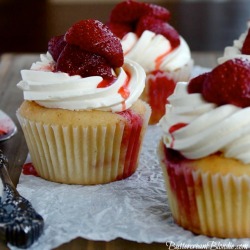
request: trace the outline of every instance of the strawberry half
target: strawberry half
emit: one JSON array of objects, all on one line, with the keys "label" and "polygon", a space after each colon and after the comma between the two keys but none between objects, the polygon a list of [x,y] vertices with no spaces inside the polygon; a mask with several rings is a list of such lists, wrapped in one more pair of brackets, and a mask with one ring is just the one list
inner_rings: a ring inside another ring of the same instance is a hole
[{"label": "strawberry half", "polygon": [[133,30],[129,24],[125,23],[118,23],[114,22],[110,22],[106,24],[115,35],[121,39],[128,33],[133,31]]},{"label": "strawberry half", "polygon": [[57,61],[58,58],[63,49],[66,45],[66,42],[64,40],[64,35],[60,35],[62,36],[56,36],[51,38],[48,43],[48,50],[52,56],[55,61]]},{"label": "strawberry half", "polygon": [[144,6],[144,15],[147,15],[152,16],[156,18],[160,19],[164,21],[168,21],[170,18],[170,12],[165,8],[161,6],[153,4],[142,3]]},{"label": "strawberry half", "polygon": [[122,22],[130,23],[135,22],[144,14],[144,10],[141,3],[132,0],[128,0],[117,4],[112,10],[110,16],[110,21],[113,22],[117,22],[124,23]]},{"label": "strawberry half", "polygon": [[110,21],[113,22],[126,23],[130,23],[133,27],[133,23],[137,22],[142,16],[148,15],[153,16],[160,19],[165,21],[169,20],[170,16],[170,12],[165,8],[154,4],[150,4],[146,3],[138,2],[132,0],[128,0],[120,3],[115,6],[111,12],[110,17]]},{"label": "strawberry half", "polygon": [[79,75],[83,77],[94,76],[101,76],[105,79],[109,79],[113,78],[111,68],[107,62],[102,56],[95,54],[80,49],[78,46],[67,44],[64,48],[59,57],[57,61],[56,67],[55,71],[67,72],[70,75]]},{"label": "strawberry half", "polygon": [[242,54],[245,54],[250,55],[250,30],[249,28],[248,33],[244,42],[241,50]]},{"label": "strawberry half", "polygon": [[[195,78],[189,83],[192,84],[188,87],[189,93],[192,89],[193,88],[200,91],[204,98],[207,102],[212,102],[218,105],[231,104],[244,108],[250,106],[250,61],[242,59],[233,59],[229,60],[213,69],[210,73],[208,73],[202,77],[202,75],[199,79]],[[197,88],[191,87],[198,84],[200,86]]]},{"label": "strawberry half", "polygon": [[144,30],[149,30],[157,34],[160,34],[167,38],[170,42],[172,47],[175,48],[180,45],[180,40],[178,32],[169,24],[161,20],[151,16],[142,16],[137,24],[136,33],[140,37]]},{"label": "strawberry half", "polygon": [[158,34],[165,36],[170,42],[173,48],[179,46],[180,42],[179,35],[175,29],[170,25],[166,23],[170,18],[170,12],[166,8],[153,4],[138,2],[131,0],[126,0],[116,5],[111,12],[110,16],[110,20],[108,24],[110,28],[119,38],[123,38],[128,32],[135,32],[140,37],[144,30],[149,30]]},{"label": "strawberry half", "polygon": [[208,77],[209,73],[204,73],[190,80],[189,84],[188,85],[188,92],[191,93],[202,93],[203,85],[203,83],[207,77]]},{"label": "strawberry half", "polygon": [[123,54],[122,47],[119,39],[111,32],[109,28],[98,20],[89,19],[87,20],[83,20],[75,24],[67,31],[65,35],[65,39],[68,44],[79,46],[83,50],[99,55],[105,58],[107,62],[109,62],[110,66],[115,67],[121,67],[123,64],[123,58],[124,60]]}]

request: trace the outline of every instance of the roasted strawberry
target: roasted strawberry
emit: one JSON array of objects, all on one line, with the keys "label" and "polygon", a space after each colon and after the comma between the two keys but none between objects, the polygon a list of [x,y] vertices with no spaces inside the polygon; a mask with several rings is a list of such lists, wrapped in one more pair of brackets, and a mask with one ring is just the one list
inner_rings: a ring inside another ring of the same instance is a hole
[{"label": "roasted strawberry", "polygon": [[237,59],[233,59],[225,62],[225,63],[216,67],[211,73],[204,83],[203,90],[203,95],[206,100],[214,102],[219,105],[226,104],[233,104],[240,107],[245,107],[250,106],[250,61],[246,60]]},{"label": "roasted strawberry", "polygon": [[80,49],[78,46],[67,44],[61,53],[57,61],[56,67],[56,71],[66,72],[70,75],[79,75],[83,77],[93,76],[97,76],[97,75],[101,76],[105,79],[109,79],[113,78],[111,68],[107,62],[102,56],[89,52]]},{"label": "roasted strawberry", "polygon": [[52,56],[55,61],[57,61],[57,60],[59,56],[66,44],[66,42],[64,40],[64,35],[60,35],[62,36],[56,36],[51,38],[48,43],[48,50]]},{"label": "roasted strawberry", "polygon": [[143,18],[142,16],[137,24],[136,33],[140,37],[144,30],[149,30],[157,34],[160,34],[167,38],[170,42],[172,47],[174,48],[180,45],[180,40],[178,32],[169,24],[161,20],[151,16],[143,16]]},{"label": "roasted strawberry", "polygon": [[[241,107],[250,107],[250,61],[245,59],[233,59],[229,60],[213,69],[210,73],[208,73],[199,79],[193,80],[198,82],[197,86],[202,84],[202,89],[200,86],[195,90],[202,90],[201,92],[205,100],[212,102],[218,105],[231,104]],[[191,85],[188,89],[192,89],[192,80]]]},{"label": "roasted strawberry", "polygon": [[110,21],[113,22],[117,22],[121,23],[122,22],[131,23],[136,22],[143,14],[144,16],[144,8],[142,7],[142,3],[137,2],[132,0],[128,0],[117,4],[112,10],[110,16]]},{"label": "roasted strawberry", "polygon": [[209,73],[204,73],[200,75],[191,79],[188,85],[188,92],[191,93],[202,93],[203,86],[204,80],[205,80],[207,76],[208,78]]},{"label": "roasted strawberry", "polygon": [[248,33],[246,37],[241,50],[242,54],[245,54],[250,55],[250,30],[249,28]]},{"label": "roasted strawberry", "polygon": [[115,35],[121,39],[128,33],[133,31],[132,27],[129,24],[125,23],[110,22],[106,24]]},{"label": "roasted strawberry", "polygon": [[89,19],[87,20],[83,20],[78,22],[68,29],[65,35],[65,39],[68,44],[79,46],[83,50],[99,55],[105,58],[109,63],[112,67],[121,67],[123,64],[123,58],[124,60],[123,54],[122,47],[119,39],[111,32],[109,28],[98,20]]},{"label": "roasted strawberry", "polygon": [[111,12],[110,17],[110,21],[112,22],[129,23],[132,25],[140,19],[141,17],[146,15],[153,16],[160,19],[165,21],[169,20],[170,16],[170,13],[166,8],[152,4],[140,2],[137,2],[132,0],[128,0],[120,3],[115,6]]},{"label": "roasted strawberry", "polygon": [[152,16],[156,18],[160,19],[164,21],[168,21],[170,18],[170,12],[165,8],[161,6],[153,4],[142,3],[144,6],[144,15],[147,15]]}]

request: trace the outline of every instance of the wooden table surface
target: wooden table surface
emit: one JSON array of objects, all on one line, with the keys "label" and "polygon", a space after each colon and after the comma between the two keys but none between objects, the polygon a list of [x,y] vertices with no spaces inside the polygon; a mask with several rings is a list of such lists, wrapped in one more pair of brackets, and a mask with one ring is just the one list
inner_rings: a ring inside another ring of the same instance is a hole
[{"label": "wooden table surface", "polygon": [[[16,54],[10,53],[1,55],[0,62],[0,109],[7,113],[14,121],[18,128],[17,134],[9,140],[0,142],[0,148],[5,154],[9,160],[9,172],[13,182],[17,185],[22,165],[26,158],[28,150],[21,130],[16,117],[16,111],[23,99],[22,91],[15,86],[21,80],[20,69],[29,69],[32,63],[39,59],[39,54]],[[85,249],[88,250],[107,249],[105,250],[122,249],[130,250],[135,249],[166,249],[166,245],[157,243],[149,244],[137,243],[121,239],[117,239],[109,242],[99,241],[92,241],[80,238],[77,238],[68,243],[62,245],[55,249],[60,250],[68,249],[67,250]],[[195,61],[195,65],[199,65],[203,67],[214,67],[217,63],[217,58],[223,53],[217,52],[193,52],[192,55]],[[4,241],[0,241],[0,249],[4,250],[9,249]]]}]

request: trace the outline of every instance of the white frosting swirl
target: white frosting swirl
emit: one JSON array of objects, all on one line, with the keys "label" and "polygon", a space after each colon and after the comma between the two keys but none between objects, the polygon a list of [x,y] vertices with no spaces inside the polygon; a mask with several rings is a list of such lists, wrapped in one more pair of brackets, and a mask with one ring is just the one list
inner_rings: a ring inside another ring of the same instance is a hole
[{"label": "white frosting swirl", "polygon": [[235,58],[239,58],[246,59],[250,60],[250,55],[242,54],[241,49],[242,51],[242,48],[250,27],[250,21],[248,21],[247,24],[247,28],[245,32],[241,34],[239,38],[238,39],[233,41],[233,44],[234,45],[225,47],[224,52],[222,57],[218,58],[218,63],[221,64],[228,60]]},{"label": "white frosting swirl", "polygon": [[109,87],[97,87],[103,80],[103,78],[99,76],[94,76],[83,78],[78,75],[71,76],[66,73],[60,72],[52,72],[54,62],[50,54],[48,52],[47,55],[41,55],[41,61],[34,63],[30,70],[21,70],[22,80],[16,85],[23,90],[24,98],[26,100],[32,100],[45,107],[50,108],[58,108],[72,110],[97,110],[118,112],[130,108],[135,101],[140,97],[145,85],[145,73],[141,66],[127,58],[122,68],[115,69],[116,80]]},{"label": "white frosting swirl", "polygon": [[[166,115],[161,119],[159,124],[163,130],[163,139],[166,147],[172,148],[182,153],[187,159],[198,159],[209,155],[219,151],[223,152],[225,157],[238,159],[244,163],[250,163],[250,107],[246,108],[241,108],[231,105],[216,106],[215,104],[206,102],[200,93],[190,94],[187,91],[187,82],[179,82],[173,94],[168,98],[169,102],[166,106]],[[180,123],[188,124],[187,125],[171,133],[170,133],[169,129],[173,126]]]},{"label": "white frosting swirl", "polygon": [[158,34],[158,35],[153,32],[147,30],[138,38],[136,34],[131,32],[125,35],[121,41],[122,46],[125,57],[126,58],[133,60],[140,64],[144,69],[146,73],[150,72],[154,70],[171,71],[177,70],[187,64],[191,59],[191,53],[189,47],[185,41],[181,36],[180,39],[180,45],[176,48],[172,50],[171,45],[169,40],[162,35]]}]

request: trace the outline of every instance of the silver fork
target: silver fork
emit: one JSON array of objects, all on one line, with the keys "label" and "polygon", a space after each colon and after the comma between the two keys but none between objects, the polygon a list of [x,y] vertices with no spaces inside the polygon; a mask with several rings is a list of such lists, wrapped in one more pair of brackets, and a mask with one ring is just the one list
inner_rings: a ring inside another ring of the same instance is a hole
[{"label": "silver fork", "polygon": [[7,168],[8,166],[8,161],[6,157],[0,149],[0,178],[1,176],[0,188],[0,237],[12,245],[16,246],[20,248],[27,248],[30,246],[39,238],[43,231],[44,227],[44,221],[41,215],[38,214],[32,206],[30,202],[19,194],[12,182],[9,176]]}]

